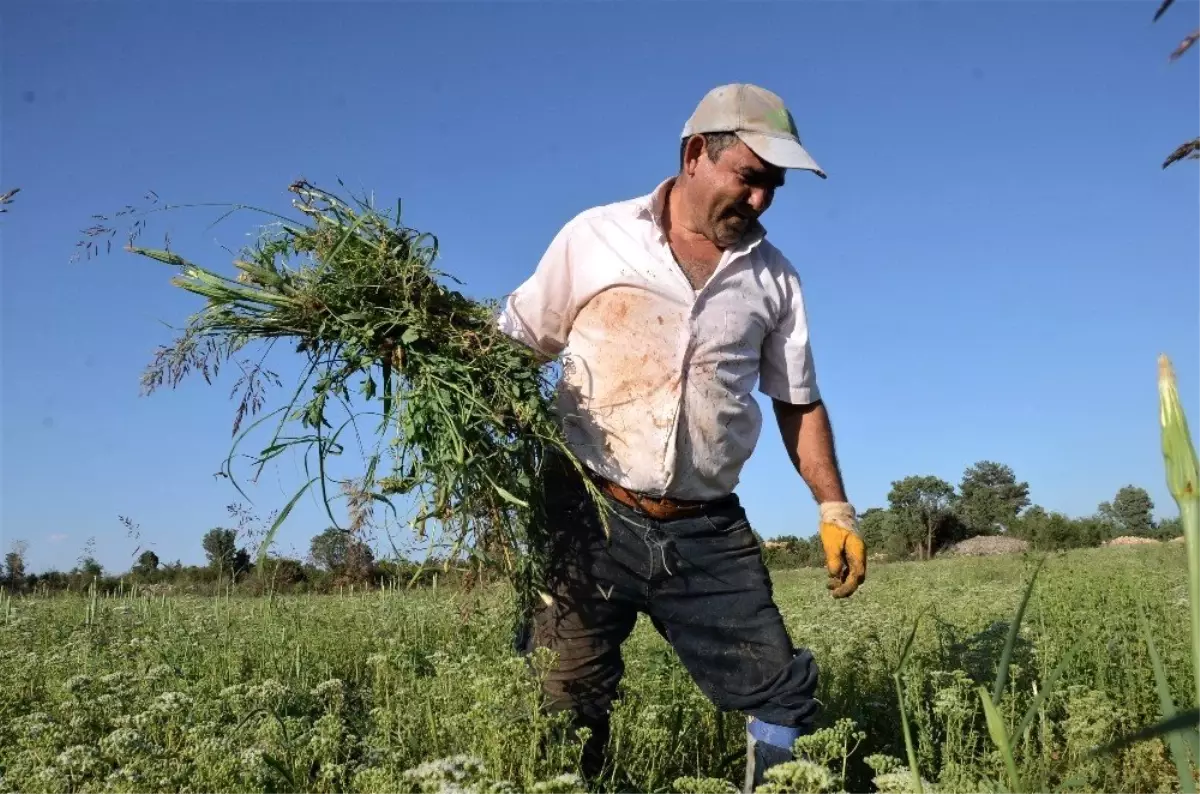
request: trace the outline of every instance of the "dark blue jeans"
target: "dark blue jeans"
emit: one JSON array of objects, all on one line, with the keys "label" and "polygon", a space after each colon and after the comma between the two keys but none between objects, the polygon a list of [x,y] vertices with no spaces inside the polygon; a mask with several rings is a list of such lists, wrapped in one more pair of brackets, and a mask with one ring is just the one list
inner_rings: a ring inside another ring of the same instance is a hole
[{"label": "dark blue jeans", "polygon": [[646,613],[704,694],[721,711],[738,711],[768,723],[810,731],[816,714],[817,666],[809,650],[794,647],[773,599],[772,585],[757,540],[735,495],[714,503],[700,516],[660,522],[613,500],[608,500],[610,537],[606,539],[593,504],[574,473],[563,464],[552,465],[547,480],[547,508],[552,541],[550,588],[553,604],[537,604],[523,650],[544,646],[556,652],[559,660],[544,682],[549,709],[573,711],[577,724],[592,728],[593,737],[584,753],[585,775],[597,773],[609,735],[608,716],[624,671],[621,646],[634,628],[638,613]]}]

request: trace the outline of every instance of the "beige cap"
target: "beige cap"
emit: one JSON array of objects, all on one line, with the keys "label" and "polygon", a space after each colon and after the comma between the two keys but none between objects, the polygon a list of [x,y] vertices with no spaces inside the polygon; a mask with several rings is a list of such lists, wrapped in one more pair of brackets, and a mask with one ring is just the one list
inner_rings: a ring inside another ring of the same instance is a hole
[{"label": "beige cap", "polygon": [[682,137],[711,132],[734,132],[756,154],[766,162],[782,168],[811,170],[822,178],[828,177],[801,144],[793,118],[781,98],[772,92],[753,84],[737,83],[716,87],[706,94],[684,126]]}]

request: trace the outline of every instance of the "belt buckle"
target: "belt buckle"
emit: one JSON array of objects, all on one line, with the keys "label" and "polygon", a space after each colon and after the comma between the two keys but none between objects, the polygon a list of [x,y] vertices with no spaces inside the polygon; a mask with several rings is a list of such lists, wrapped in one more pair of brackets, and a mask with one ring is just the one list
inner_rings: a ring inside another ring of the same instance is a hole
[{"label": "belt buckle", "polygon": [[[675,508],[668,499],[661,499],[638,493],[634,493],[634,498],[638,505],[643,511],[655,518],[662,520],[670,519],[675,511]],[[649,503],[651,507],[647,508],[645,503]]]},{"label": "belt buckle", "polygon": [[[668,497],[654,497],[642,494],[635,494],[634,497],[643,511],[661,520],[667,520],[692,515],[698,511],[700,505],[692,504],[685,504],[679,500]],[[652,505],[652,509],[648,509],[643,505],[647,502]]]},{"label": "belt buckle", "polygon": [[657,520],[668,520],[675,517],[697,513],[703,508],[701,504],[683,504],[678,500],[667,497],[656,497],[629,489],[603,477],[595,475],[603,489],[619,501]]}]

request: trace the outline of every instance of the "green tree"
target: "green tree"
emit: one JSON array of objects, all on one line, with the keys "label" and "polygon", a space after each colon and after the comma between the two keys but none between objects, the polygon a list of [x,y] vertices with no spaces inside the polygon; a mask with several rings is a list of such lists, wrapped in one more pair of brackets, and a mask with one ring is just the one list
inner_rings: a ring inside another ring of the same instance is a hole
[{"label": "green tree", "polygon": [[1018,482],[1011,467],[997,462],[984,460],[976,463],[966,469],[959,485],[959,494],[955,502],[955,513],[971,535],[987,535],[1009,531],[1020,512],[1030,504],[1028,482]]},{"label": "green tree", "polygon": [[862,512],[859,516],[859,531],[868,547],[874,547],[882,546],[890,532],[888,524],[888,512],[885,508],[871,507]]},{"label": "green tree", "polygon": [[358,580],[368,578],[374,561],[373,553],[369,547],[351,533],[331,526],[310,540],[310,556],[314,565],[327,571]]},{"label": "green tree", "polygon": [[764,563],[771,569],[791,569],[824,565],[824,554],[818,534],[807,539],[803,539],[790,535],[776,537],[761,546]]},{"label": "green tree", "polygon": [[904,534],[903,527],[890,510],[886,508],[872,507],[864,511],[859,517],[859,527],[869,554],[883,553],[889,557],[896,558],[907,556],[910,552],[910,545]]},{"label": "green tree", "polygon": [[948,537],[947,530],[952,529],[954,525],[951,507],[955,493],[953,485],[940,478],[927,475],[915,475],[893,482],[888,497],[896,531],[902,536],[910,553],[915,551],[920,559],[930,559],[934,552]]},{"label": "green tree", "polygon": [[133,572],[138,575],[147,576],[156,571],[160,562],[156,554],[151,550],[146,550],[140,554],[133,568]]},{"label": "green tree", "polygon": [[1098,508],[1098,515],[1113,526],[1115,535],[1131,535],[1148,537],[1154,534],[1154,525],[1152,514],[1154,504],[1148,492],[1143,488],[1127,484],[1119,490],[1112,502],[1102,502]]},{"label": "green tree", "polygon": [[4,574],[6,581],[14,588],[20,588],[25,580],[26,572],[25,555],[28,544],[20,540],[13,543],[10,551],[5,555]]},{"label": "green tree", "polygon": [[1096,517],[1072,518],[1060,512],[1046,510],[1039,505],[1033,505],[1014,523],[1013,534],[1029,542],[1034,549],[1048,551],[1097,546],[1109,537],[1109,528],[1104,521]]},{"label": "green tree", "polygon": [[223,528],[214,528],[204,535],[202,543],[210,568],[216,571],[219,578],[223,577],[225,573],[238,574],[249,570],[251,566],[250,556],[245,549],[238,548],[236,543],[237,531],[233,529]]},{"label": "green tree", "polygon": [[298,560],[285,557],[268,557],[263,564],[262,572],[275,587],[287,587],[303,581],[306,577],[302,563]]},{"label": "green tree", "polygon": [[103,574],[103,567],[94,557],[86,556],[80,560],[79,573],[89,582],[93,579],[99,579]]},{"label": "green tree", "polygon": [[234,565],[237,550],[235,529],[213,528],[202,537],[202,547],[205,553],[209,566],[215,569],[219,572],[232,570]]},{"label": "green tree", "polygon": [[1156,524],[1153,536],[1160,540],[1170,540],[1183,535],[1183,527],[1181,518],[1176,516],[1162,520]]}]

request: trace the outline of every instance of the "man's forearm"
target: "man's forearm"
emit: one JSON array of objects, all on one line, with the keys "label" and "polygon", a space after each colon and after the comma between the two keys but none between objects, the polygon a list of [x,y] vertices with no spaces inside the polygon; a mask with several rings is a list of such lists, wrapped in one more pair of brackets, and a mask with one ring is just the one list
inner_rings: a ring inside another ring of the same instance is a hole
[{"label": "man's forearm", "polygon": [[793,464],[810,489],[817,502],[847,502],[844,485],[837,461],[831,424],[827,410],[822,402],[804,406],[791,405],[775,401],[774,408],[784,442]]}]

